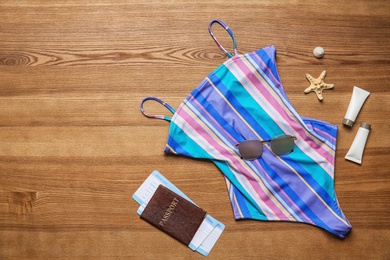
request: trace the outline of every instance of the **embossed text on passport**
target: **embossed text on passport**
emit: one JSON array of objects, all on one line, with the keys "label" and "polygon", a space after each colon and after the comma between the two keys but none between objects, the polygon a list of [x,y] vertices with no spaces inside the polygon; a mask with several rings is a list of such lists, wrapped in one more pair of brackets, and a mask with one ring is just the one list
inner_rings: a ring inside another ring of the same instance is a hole
[{"label": "embossed text on passport", "polygon": [[164,214],[162,218],[159,223],[160,226],[164,226],[174,211],[179,201],[176,197],[175,197],[170,204],[170,205]]}]

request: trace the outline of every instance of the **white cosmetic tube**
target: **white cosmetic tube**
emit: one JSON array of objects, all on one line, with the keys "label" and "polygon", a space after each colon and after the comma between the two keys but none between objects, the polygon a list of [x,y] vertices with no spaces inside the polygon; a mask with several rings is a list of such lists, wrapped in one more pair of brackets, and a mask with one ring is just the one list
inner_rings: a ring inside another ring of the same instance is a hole
[{"label": "white cosmetic tube", "polygon": [[352,96],[346,113],[344,117],[343,124],[347,126],[352,127],[356,118],[362,107],[365,101],[370,94],[371,93],[367,91],[360,88],[356,86],[354,86]]},{"label": "white cosmetic tube", "polygon": [[356,163],[361,164],[362,162],[362,157],[365,146],[370,130],[370,124],[362,122],[360,126],[351,146],[348,152],[345,157],[345,159],[352,161]]}]

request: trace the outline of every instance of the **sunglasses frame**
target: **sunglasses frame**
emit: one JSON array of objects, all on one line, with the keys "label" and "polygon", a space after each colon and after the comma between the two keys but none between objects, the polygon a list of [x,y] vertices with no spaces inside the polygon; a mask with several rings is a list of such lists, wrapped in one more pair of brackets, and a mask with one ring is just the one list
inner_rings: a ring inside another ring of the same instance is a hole
[{"label": "sunglasses frame", "polygon": [[275,139],[282,137],[289,137],[295,142],[296,139],[297,141],[297,137],[290,135],[284,135],[284,134],[275,137],[269,140],[244,140],[243,142],[236,144],[236,147],[240,150],[239,145],[240,146],[243,143],[253,141],[257,141],[261,143],[262,145],[262,149],[261,153],[258,157],[252,158],[243,158],[241,155],[240,151],[239,151],[241,158],[247,160],[254,160],[260,158],[264,150],[263,145],[265,143],[271,143],[270,146],[271,149],[274,154],[278,156],[285,155],[290,153],[293,152],[294,149],[287,153],[279,154],[275,153],[272,147],[272,141]]}]

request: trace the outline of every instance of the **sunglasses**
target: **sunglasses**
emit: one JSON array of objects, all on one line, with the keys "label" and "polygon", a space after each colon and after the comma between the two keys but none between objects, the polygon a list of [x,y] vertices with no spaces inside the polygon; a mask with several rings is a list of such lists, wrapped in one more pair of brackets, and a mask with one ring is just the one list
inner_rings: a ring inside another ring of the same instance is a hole
[{"label": "sunglasses", "polygon": [[238,149],[242,159],[249,160],[254,160],[258,158],[262,155],[263,151],[263,143],[267,143],[270,142],[270,146],[273,153],[279,156],[282,155],[288,154],[292,152],[294,148],[294,142],[297,138],[295,136],[285,135],[281,135],[269,140],[262,140],[264,141],[256,140],[247,140],[240,143],[235,146],[239,148]]}]

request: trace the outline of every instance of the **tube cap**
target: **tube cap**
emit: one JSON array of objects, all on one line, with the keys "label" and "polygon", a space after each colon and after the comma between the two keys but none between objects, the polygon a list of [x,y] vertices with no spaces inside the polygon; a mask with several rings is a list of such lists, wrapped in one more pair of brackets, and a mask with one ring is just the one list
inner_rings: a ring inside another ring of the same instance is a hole
[{"label": "tube cap", "polygon": [[345,118],[344,117],[343,124],[347,126],[352,127],[354,123],[355,122],[349,119]]},{"label": "tube cap", "polygon": [[370,124],[364,122],[363,121],[360,125],[361,128],[366,128],[364,129],[370,130],[371,126]]}]

